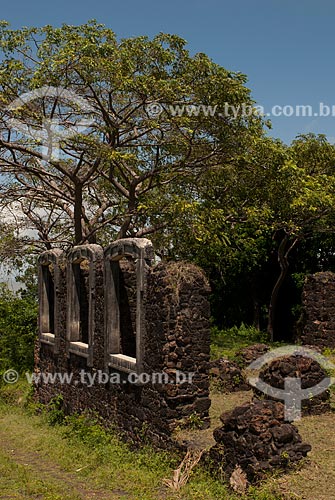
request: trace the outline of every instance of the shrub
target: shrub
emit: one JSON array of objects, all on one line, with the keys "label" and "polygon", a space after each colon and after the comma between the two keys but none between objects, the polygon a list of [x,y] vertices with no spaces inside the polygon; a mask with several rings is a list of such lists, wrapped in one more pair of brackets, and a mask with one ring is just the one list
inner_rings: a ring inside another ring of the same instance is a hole
[{"label": "shrub", "polygon": [[6,285],[0,283],[0,373],[10,368],[14,369],[20,373],[33,369],[34,359],[34,343],[37,331],[37,302],[33,297],[28,294],[13,293]]}]

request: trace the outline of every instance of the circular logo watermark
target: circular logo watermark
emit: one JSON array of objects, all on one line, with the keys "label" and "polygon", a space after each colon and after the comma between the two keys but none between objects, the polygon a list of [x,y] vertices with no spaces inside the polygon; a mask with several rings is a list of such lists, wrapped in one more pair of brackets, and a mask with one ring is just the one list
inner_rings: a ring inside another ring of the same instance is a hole
[{"label": "circular logo watermark", "polygon": [[313,359],[328,373],[335,374],[335,365],[325,357],[313,350],[308,348],[293,345],[291,346],[285,346],[268,352],[249,365],[246,370],[248,383],[265,394],[276,399],[283,400],[285,407],[285,420],[290,421],[299,420],[301,417],[301,406],[303,400],[309,399],[322,393],[335,383],[335,376],[330,376],[326,377],[320,382],[314,386],[303,389],[301,377],[288,377],[284,378],[284,389],[273,387],[268,384],[259,377],[259,375],[255,375],[263,366],[268,364],[277,359],[283,358],[285,356],[300,356]]},{"label": "circular logo watermark", "polygon": [[8,369],[3,375],[3,379],[5,383],[10,384],[14,384],[18,381],[19,377],[19,375],[17,371],[13,369]]},{"label": "circular logo watermark", "polygon": [[[62,87],[44,86],[21,95],[7,106],[6,110],[10,116],[6,123],[12,129],[22,133],[42,145],[43,150],[42,155],[43,159],[52,160],[58,160],[60,155],[60,142],[63,140],[84,132],[94,124],[94,109],[87,100],[76,93]],[[47,99],[53,99],[53,107],[50,117],[45,116],[44,111],[41,110],[42,116],[38,117],[41,121],[41,126],[34,127],[25,121],[14,117],[15,113],[28,104],[38,99]],[[63,112],[60,106],[71,106],[72,112]],[[71,115],[72,121],[68,120]]]},{"label": "circular logo watermark", "polygon": [[154,118],[158,117],[163,111],[164,110],[162,105],[160,103],[156,102],[153,102],[145,106],[146,111],[149,116],[149,117]]}]

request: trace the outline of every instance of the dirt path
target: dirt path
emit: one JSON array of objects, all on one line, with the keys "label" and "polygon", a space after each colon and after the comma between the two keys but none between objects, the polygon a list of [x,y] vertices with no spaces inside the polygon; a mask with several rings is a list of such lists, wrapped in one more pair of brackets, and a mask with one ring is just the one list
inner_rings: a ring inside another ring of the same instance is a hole
[{"label": "dirt path", "polygon": [[[56,428],[48,428],[36,417],[31,417],[18,409],[9,407],[0,412],[0,500],[113,500],[122,499],[133,500],[157,498],[177,498],[165,490],[161,490],[145,477],[134,473],[131,463],[125,464],[121,456],[116,468],[109,461],[105,469],[102,464],[101,470],[99,459],[90,460],[90,456],[85,451],[80,454],[78,448],[71,441],[63,440]],[[304,440],[313,446],[306,462],[297,470],[278,478],[273,478],[269,481],[290,498],[309,500],[330,500],[335,498],[335,435],[333,431],[335,423],[335,413],[330,413],[322,415],[304,418],[296,424]],[[213,405],[211,410],[212,426],[218,425],[220,412],[240,404],[243,400],[251,397],[246,393],[236,395],[217,395],[213,397]],[[197,444],[198,435],[195,431],[181,437]],[[206,441],[200,445],[211,445],[210,430],[201,435]],[[136,492],[136,484],[147,480],[146,486]],[[99,487],[99,484],[110,485],[110,489]],[[86,474],[93,478],[90,483],[88,478],[82,476]],[[193,498],[210,498],[206,496]]]},{"label": "dirt path", "polygon": [[[26,451],[23,447],[19,447],[17,442],[11,438],[6,430],[2,428],[0,419],[0,448],[2,453],[7,456],[9,460],[21,466],[27,467],[33,476],[37,477],[43,483],[47,483],[60,484],[67,492],[71,498],[83,500],[90,500],[94,499],[105,500],[114,500],[122,498],[131,498],[126,491],[116,490],[110,492],[100,489],[90,488],[88,484],[73,473],[65,471],[56,463],[42,456],[36,451]],[[7,499],[17,499],[17,496],[2,496],[0,487],[0,497],[2,500]],[[44,498],[44,496],[35,496],[31,498]]]}]

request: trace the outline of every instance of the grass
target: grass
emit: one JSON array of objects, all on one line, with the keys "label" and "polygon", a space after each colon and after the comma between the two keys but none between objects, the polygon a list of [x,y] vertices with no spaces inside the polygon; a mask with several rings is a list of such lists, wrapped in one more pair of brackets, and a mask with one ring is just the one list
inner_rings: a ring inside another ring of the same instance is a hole
[{"label": "grass", "polygon": [[[148,447],[136,452],[118,440],[117,436],[107,433],[95,422],[89,422],[83,417],[77,419],[73,417],[67,421],[67,425],[49,425],[45,414],[36,415],[25,403],[26,383],[7,389],[2,394],[0,406],[0,468],[1,480],[0,493],[1,499],[34,499],[59,500],[96,499],[162,500],[237,500],[237,496],[230,491],[227,486],[214,479],[199,466],[192,472],[189,483],[178,492],[174,492],[163,485],[163,480],[172,478],[174,469],[178,467],[181,458],[162,452],[156,452]],[[257,500],[278,500],[292,498],[282,494],[276,484],[271,481],[260,488],[252,488],[245,498]],[[234,401],[227,404],[218,401],[214,406],[216,413],[216,422],[223,404],[227,407],[238,402],[235,394]]]},{"label": "grass", "polygon": [[[263,489],[255,488],[249,491],[249,498],[260,499],[262,495],[269,494],[269,498],[305,500],[332,500],[335,489],[335,435],[333,431],[335,424],[335,412],[318,416],[306,417],[295,423],[304,441],[312,444],[312,450],[299,468],[281,476],[269,478]],[[219,417],[223,411],[228,411],[252,399],[252,391],[227,394],[211,394],[212,404],[210,411],[211,419],[211,429],[204,431],[184,431],[179,433],[178,437],[185,440],[193,447],[211,447],[214,443],[212,435],[213,428],[220,425]],[[335,392],[332,396],[333,403],[335,403]]]},{"label": "grass", "polygon": [[[269,344],[269,337],[265,332],[261,332],[254,327],[241,324],[240,327],[235,326],[229,329],[221,330],[214,326],[211,331],[211,359],[215,360],[222,357],[226,357],[233,360],[238,350],[257,343],[264,343]],[[278,344],[273,344],[274,346],[278,346]]]},{"label": "grass", "polygon": [[312,450],[309,455],[309,459],[303,468],[295,472],[278,479],[277,483],[280,487],[282,491],[294,491],[297,497],[309,500],[329,500],[334,497],[335,485],[335,436],[333,431],[335,423],[335,413],[321,415],[305,418],[296,424],[303,438],[308,442],[312,444]]},{"label": "grass", "polygon": [[[193,470],[189,482],[177,493],[164,486],[164,479],[171,479],[182,458],[168,453],[153,451],[148,445],[139,451],[132,450],[115,435],[102,430],[98,419],[88,418],[84,415],[65,418],[58,411],[56,401],[51,411],[36,413],[36,406],[28,404],[30,389],[25,380],[13,386],[8,385],[0,388],[0,499],[91,500],[95,498],[102,500],[116,499],[139,500],[236,500],[242,497],[234,495],[229,488],[213,478],[199,465]],[[303,440],[312,444],[312,453],[300,469],[280,477],[272,477],[261,486],[250,488],[244,500],[329,500],[335,488],[335,435],[332,431],[335,425],[335,413],[314,417],[308,417],[297,423]],[[212,394],[211,428],[204,431],[195,430],[191,431],[181,430],[176,436],[194,448],[208,448],[214,444],[212,432],[220,423],[219,418],[222,412],[227,411],[251,399],[251,391],[228,394]],[[214,350],[233,358],[237,350],[246,345],[266,340],[255,336],[249,342],[241,328],[223,332],[214,332]],[[335,352],[324,353],[335,363]],[[335,404],[335,390],[331,395]]]},{"label": "grass", "polygon": [[64,483],[60,478],[58,480],[51,476],[42,478],[40,474],[36,475],[36,470],[30,464],[18,464],[15,456],[12,457],[10,452],[4,452],[0,450],[1,499],[14,499],[37,498],[41,498],[49,500],[76,500],[81,498],[79,491],[73,487],[69,487],[68,483]]}]

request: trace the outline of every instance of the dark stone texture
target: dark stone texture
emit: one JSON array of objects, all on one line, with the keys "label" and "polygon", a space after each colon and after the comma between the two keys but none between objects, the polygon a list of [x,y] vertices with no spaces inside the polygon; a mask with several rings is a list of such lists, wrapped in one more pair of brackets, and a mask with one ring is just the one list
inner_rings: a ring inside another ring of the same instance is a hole
[{"label": "dark stone texture", "polygon": [[265,354],[270,350],[269,346],[265,344],[258,343],[244,348],[237,352],[235,356],[238,364],[241,368],[247,368],[251,363],[259,358]]},{"label": "dark stone texture", "polygon": [[230,360],[221,358],[210,362],[210,375],[213,387],[216,391],[224,393],[229,392],[244,391],[252,389],[246,381],[241,369],[237,364]]},{"label": "dark stone texture", "polygon": [[[57,335],[52,346],[41,339],[35,348],[36,373],[49,373],[72,374],[71,383],[61,384],[59,380],[50,385],[41,379],[36,384],[36,397],[42,403],[47,404],[56,396],[63,395],[65,413],[89,411],[96,412],[102,417],[107,427],[113,427],[126,439],[140,445],[145,439],[160,448],[168,448],[176,446],[171,437],[172,431],[182,422],[190,421],[189,417],[196,414],[206,427],[209,421],[208,410],[210,406],[209,391],[210,311],[208,299],[209,287],[203,272],[195,266],[181,262],[165,264],[161,263],[152,267],[145,264],[142,295],[144,306],[144,314],[142,374],[160,373],[169,378],[169,383],[156,383],[136,384],[128,382],[128,373],[106,365],[105,299],[104,261],[99,256],[94,263],[94,289],[89,292],[94,298],[94,328],[88,357],[69,349],[69,341],[67,337],[67,300],[66,259],[64,255],[57,260],[58,277],[54,299],[57,303]],[[122,277],[120,281],[122,288],[120,310],[122,317],[120,328],[124,341],[121,347],[121,354],[134,355],[134,340],[136,343],[136,284],[134,265],[120,259],[119,266]],[[194,374],[191,382],[180,383],[177,379],[179,371]],[[96,377],[95,382],[90,388],[87,377]],[[115,376],[121,376],[121,384],[112,383]],[[81,370],[85,370],[85,380],[81,374]]]},{"label": "dark stone texture", "polygon": [[297,327],[297,337],[304,345],[307,344],[324,348],[335,348],[335,274],[330,272],[321,272],[306,277],[302,296],[303,312],[302,317]]},{"label": "dark stone texture", "polygon": [[[270,364],[264,366],[260,372],[259,377],[272,387],[284,389],[285,385],[285,378],[289,377],[294,378],[301,378],[301,385],[302,389],[311,388],[319,383],[328,376],[324,369],[313,359],[299,355],[292,356],[284,356],[271,362]],[[330,402],[330,391],[326,389],[323,393],[309,398],[302,401],[302,415],[316,415],[331,411]],[[271,398],[254,388],[254,392],[257,398]]]},{"label": "dark stone texture", "polygon": [[266,477],[267,471],[279,468],[283,470],[287,469],[307,455],[311,449],[310,445],[303,443],[297,428],[293,425],[284,421],[284,407],[282,403],[271,401],[259,401],[252,403],[247,403],[221,416],[222,426],[214,431],[214,436],[216,443],[210,450],[205,458],[213,472],[218,473],[226,479],[230,477],[236,466],[240,466],[251,483]]}]

